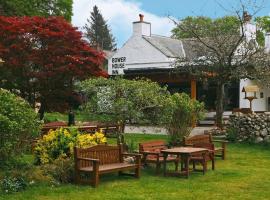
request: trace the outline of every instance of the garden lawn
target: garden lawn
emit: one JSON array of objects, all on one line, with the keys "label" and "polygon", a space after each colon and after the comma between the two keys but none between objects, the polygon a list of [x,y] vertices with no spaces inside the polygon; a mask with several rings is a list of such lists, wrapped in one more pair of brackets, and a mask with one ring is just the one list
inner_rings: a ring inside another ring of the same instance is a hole
[{"label": "garden lawn", "polygon": [[[89,115],[89,114],[78,112],[80,111],[74,111],[75,113],[75,119],[76,123],[81,122],[92,121],[103,122],[110,121],[110,118],[105,116],[94,114]],[[46,123],[49,122],[59,121],[63,121],[67,122],[68,120],[68,113],[51,112],[49,113],[45,113],[44,119]]]},{"label": "garden lawn", "polygon": [[[89,199],[94,200],[117,200],[121,199],[130,200],[146,200],[151,199],[155,200],[186,199],[191,200],[196,199],[215,200],[224,199],[228,200],[232,199],[243,200],[247,199],[254,200],[265,200],[270,199],[270,150],[269,146],[263,146],[243,144],[228,144],[228,159],[224,161],[217,158],[215,171],[210,170],[210,162],[208,166],[209,170],[205,175],[198,172],[193,172],[189,179],[174,177],[170,177],[156,176],[153,167],[142,170],[142,175],[139,180],[132,177],[119,177],[115,174],[109,175],[103,175],[98,188],[92,188],[91,186],[71,185],[51,186],[48,184],[38,184],[29,188],[25,191],[19,193],[8,195],[0,194],[0,199],[9,200],[68,200],[72,199],[77,200],[85,200]],[[128,135],[126,139],[131,140],[136,144],[141,141],[156,139],[166,139],[166,136],[144,135]],[[110,138],[109,142],[113,142]]]}]

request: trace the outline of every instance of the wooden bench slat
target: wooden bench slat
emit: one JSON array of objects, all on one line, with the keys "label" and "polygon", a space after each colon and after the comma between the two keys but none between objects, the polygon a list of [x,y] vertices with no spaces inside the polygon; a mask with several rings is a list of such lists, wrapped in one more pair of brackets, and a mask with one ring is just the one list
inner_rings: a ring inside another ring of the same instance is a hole
[{"label": "wooden bench slat", "polygon": [[[112,171],[116,170],[114,171],[121,171],[119,170],[129,168],[133,168],[137,165],[136,164],[122,163],[115,163],[111,164],[107,164],[101,165],[99,167],[99,171],[101,172]],[[80,168],[80,171],[91,172],[93,171],[93,166],[88,166],[90,167],[84,167]]]},{"label": "wooden bench slat", "polygon": [[[213,141],[212,136],[211,134],[203,134],[201,135],[197,135],[189,137],[184,137],[183,140],[183,144],[186,146],[194,145],[200,143],[209,143],[214,144],[215,141]],[[214,152],[220,154],[214,154],[217,156],[222,157],[223,160],[225,160],[226,156],[226,145],[227,141],[217,141],[220,142],[222,145],[222,147],[214,147]]]}]

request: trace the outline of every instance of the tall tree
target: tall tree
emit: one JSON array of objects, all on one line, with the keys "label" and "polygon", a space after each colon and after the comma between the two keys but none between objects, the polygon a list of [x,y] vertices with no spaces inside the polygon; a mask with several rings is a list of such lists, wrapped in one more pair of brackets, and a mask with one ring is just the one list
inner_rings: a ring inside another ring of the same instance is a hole
[{"label": "tall tree", "polygon": [[46,16],[44,17],[53,16],[63,16],[66,20],[71,21],[73,0],[9,0],[0,0],[0,3],[1,15],[8,16]]},{"label": "tall tree", "polygon": [[257,40],[260,45],[264,45],[265,39],[264,34],[265,32],[269,33],[270,31],[270,16],[262,16],[260,17],[256,17],[255,21],[256,21],[258,27],[257,36]]},{"label": "tall tree", "polygon": [[89,41],[91,46],[97,49],[106,50],[115,50],[116,48],[116,44],[115,39],[112,34],[107,24],[99,10],[96,4],[93,8],[93,10],[90,14],[90,19],[87,19],[87,23],[85,24],[84,28],[86,32],[85,35],[86,37]]},{"label": "tall tree", "polygon": [[[251,17],[252,16],[243,11],[237,11],[235,16],[231,17],[226,17],[214,19],[206,18],[199,18],[195,20],[192,18],[178,22],[174,20],[177,27],[174,31],[174,37],[180,38],[190,36],[190,47],[196,56],[196,58],[191,58],[179,59],[177,63],[179,70],[190,73],[193,76],[200,78],[216,80],[217,88],[216,117],[218,127],[222,127],[222,117],[224,110],[224,86],[234,80],[238,80],[242,78],[254,77],[261,68],[267,64],[267,56],[264,51],[264,47],[258,46],[253,36],[251,37],[246,35],[247,28],[247,24],[250,23]],[[238,13],[243,13],[243,16],[242,16]]]},{"label": "tall tree", "polygon": [[0,87],[15,91],[21,96],[33,104],[37,100],[41,102],[41,109],[43,113],[45,109],[54,109],[58,110],[67,108],[70,98],[73,94],[73,87],[76,81],[85,79],[94,76],[106,76],[106,73],[102,71],[99,67],[103,60],[103,55],[95,50],[89,47],[87,43],[82,39],[82,33],[61,17],[51,17],[47,18],[41,17],[8,17],[0,16],[0,56],[5,62],[0,66]]}]

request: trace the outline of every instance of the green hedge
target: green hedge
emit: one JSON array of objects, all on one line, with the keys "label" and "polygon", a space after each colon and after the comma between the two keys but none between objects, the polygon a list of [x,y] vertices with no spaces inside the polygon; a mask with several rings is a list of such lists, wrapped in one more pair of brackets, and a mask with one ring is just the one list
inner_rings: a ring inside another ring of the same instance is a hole
[{"label": "green hedge", "polygon": [[20,155],[28,144],[31,138],[37,136],[40,131],[40,124],[37,115],[27,102],[21,98],[10,92],[6,90],[0,88],[0,163],[5,163],[8,159],[13,157],[15,155]]}]

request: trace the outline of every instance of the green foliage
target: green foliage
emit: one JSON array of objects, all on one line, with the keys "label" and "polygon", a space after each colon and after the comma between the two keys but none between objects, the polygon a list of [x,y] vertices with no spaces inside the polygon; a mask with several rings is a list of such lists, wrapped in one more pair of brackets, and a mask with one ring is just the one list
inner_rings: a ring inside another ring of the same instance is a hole
[{"label": "green foliage", "polygon": [[204,105],[195,100],[191,100],[186,93],[170,95],[166,88],[167,87],[161,87],[156,83],[146,80],[127,80],[119,78],[111,79],[97,78],[99,79],[91,79],[83,82],[80,86],[82,90],[88,95],[88,101],[84,107],[87,112],[96,114],[99,113],[110,115],[114,121],[117,121],[121,123],[132,122],[136,122],[144,120],[148,120],[150,122],[158,124],[165,124],[171,136],[171,141],[181,140],[182,137],[190,134],[192,122],[196,123],[197,120],[201,118],[204,110]]},{"label": "green foliage", "polygon": [[73,158],[70,158],[62,155],[53,161],[52,163],[42,166],[44,173],[54,178],[54,180],[60,183],[69,183],[73,181],[74,175],[74,162]]},{"label": "green foliage", "polygon": [[255,18],[255,20],[259,28],[260,28],[264,31],[266,32],[270,32],[270,16],[261,16],[263,17],[259,17]]},{"label": "green foliage", "polygon": [[[188,45],[188,49],[192,52],[193,56],[188,56],[184,58],[179,58],[177,63],[179,72],[182,73],[187,73],[198,79],[212,80],[216,82],[217,91],[216,94],[216,121],[218,127],[223,128],[222,115],[224,111],[224,101],[225,95],[224,88],[225,84],[229,84],[233,81],[245,78],[252,78],[263,79],[269,70],[268,58],[262,46],[257,45],[256,41],[250,40],[245,35],[247,28],[245,18],[250,17],[247,13],[243,13],[243,17],[239,17],[239,12],[236,12],[236,16],[228,16],[213,19],[205,17],[188,17],[177,23],[177,27],[173,31],[173,37],[178,39],[187,38],[193,38],[191,39],[182,40]],[[267,71],[262,75],[262,71]],[[241,53],[241,59],[238,58]],[[190,62],[190,65],[185,64]]]},{"label": "green foliage", "polygon": [[[58,121],[66,121],[68,120],[68,116],[67,113],[63,114],[58,112],[53,112],[49,113],[45,113],[44,116],[43,120],[45,122],[43,123],[48,123]],[[78,117],[75,114],[76,118]]]},{"label": "green foliage", "polygon": [[40,129],[40,123],[38,119],[37,120],[37,115],[28,103],[27,103],[21,98],[13,94],[6,90],[0,88],[0,149],[0,162],[1,164],[16,155],[20,155],[23,151],[29,144],[32,138],[38,136]]},{"label": "green foliage", "polygon": [[90,79],[85,81],[80,84],[80,88],[88,97],[87,103],[83,106],[83,110],[89,114],[100,114],[108,117],[112,121],[121,123],[132,122],[137,122],[141,120],[147,120],[153,123],[161,123],[165,121],[166,116],[164,112],[169,97],[169,93],[165,87],[161,87],[156,83],[149,80],[137,79],[139,80],[128,80],[118,77],[114,79],[97,78],[95,79]]},{"label": "green foliage", "polygon": [[228,140],[232,142],[236,142],[238,138],[238,129],[234,127],[229,126],[227,129],[227,133],[226,136]]},{"label": "green foliage", "polygon": [[167,126],[168,131],[170,136],[170,143],[177,143],[181,142],[184,136],[188,136],[190,134],[192,127],[192,123],[196,124],[197,120],[201,119],[204,113],[204,104],[190,98],[187,94],[183,93],[179,94],[180,93],[176,93],[170,97],[171,101],[169,106],[168,104],[171,114],[169,115],[170,117]]},{"label": "green foliage", "polygon": [[9,16],[46,16],[44,17],[53,16],[63,16],[66,20],[71,21],[73,0],[21,0],[0,0],[0,8],[2,8],[2,15]]},{"label": "green foliage", "polygon": [[260,44],[258,45],[264,46],[265,41],[264,32],[270,32],[270,16],[264,16],[260,17],[256,17],[255,20],[255,21],[258,27],[257,31],[257,35],[256,35],[258,43]]},{"label": "green foliage", "polygon": [[109,27],[104,19],[97,6],[96,5],[93,7],[93,11],[90,14],[90,19],[87,19],[87,24],[85,24],[84,28],[86,31],[86,38],[89,40],[92,47],[100,48],[104,50],[115,50],[116,48],[115,38],[113,36],[109,28]]},{"label": "green foliage", "polygon": [[[91,121],[106,122],[110,121],[112,119],[109,117],[101,114],[97,114],[91,113],[93,114],[86,113],[82,110],[75,110],[75,116],[76,124],[80,123],[81,122]],[[66,123],[68,119],[68,115],[67,113],[51,112],[49,113],[45,113],[44,118],[44,122],[46,123],[58,121],[66,121]]]},{"label": "green foliage", "polygon": [[72,128],[68,129],[60,128],[55,130],[51,130],[38,141],[34,149],[35,161],[36,164],[43,164],[52,163],[56,159],[63,157],[69,157],[73,154],[73,150],[74,146],[77,146],[83,148],[89,147],[94,145],[106,143],[106,139],[101,132],[97,132],[93,135],[87,134],[83,134],[78,131],[78,129]]},{"label": "green foliage", "polygon": [[227,16],[220,18],[212,19],[208,17],[201,16],[195,17],[189,16],[181,20],[181,28],[178,26],[172,30],[173,36],[173,37],[178,39],[187,38],[193,38],[194,36],[194,30],[192,29],[196,29],[196,34],[200,36],[201,37],[211,37],[218,30],[220,34],[232,33],[239,34],[240,21],[239,21],[237,17],[233,16]]},{"label": "green foliage", "polygon": [[5,177],[1,182],[1,188],[4,193],[7,193],[18,192],[25,189],[27,187],[27,183],[24,178],[20,177]]}]

